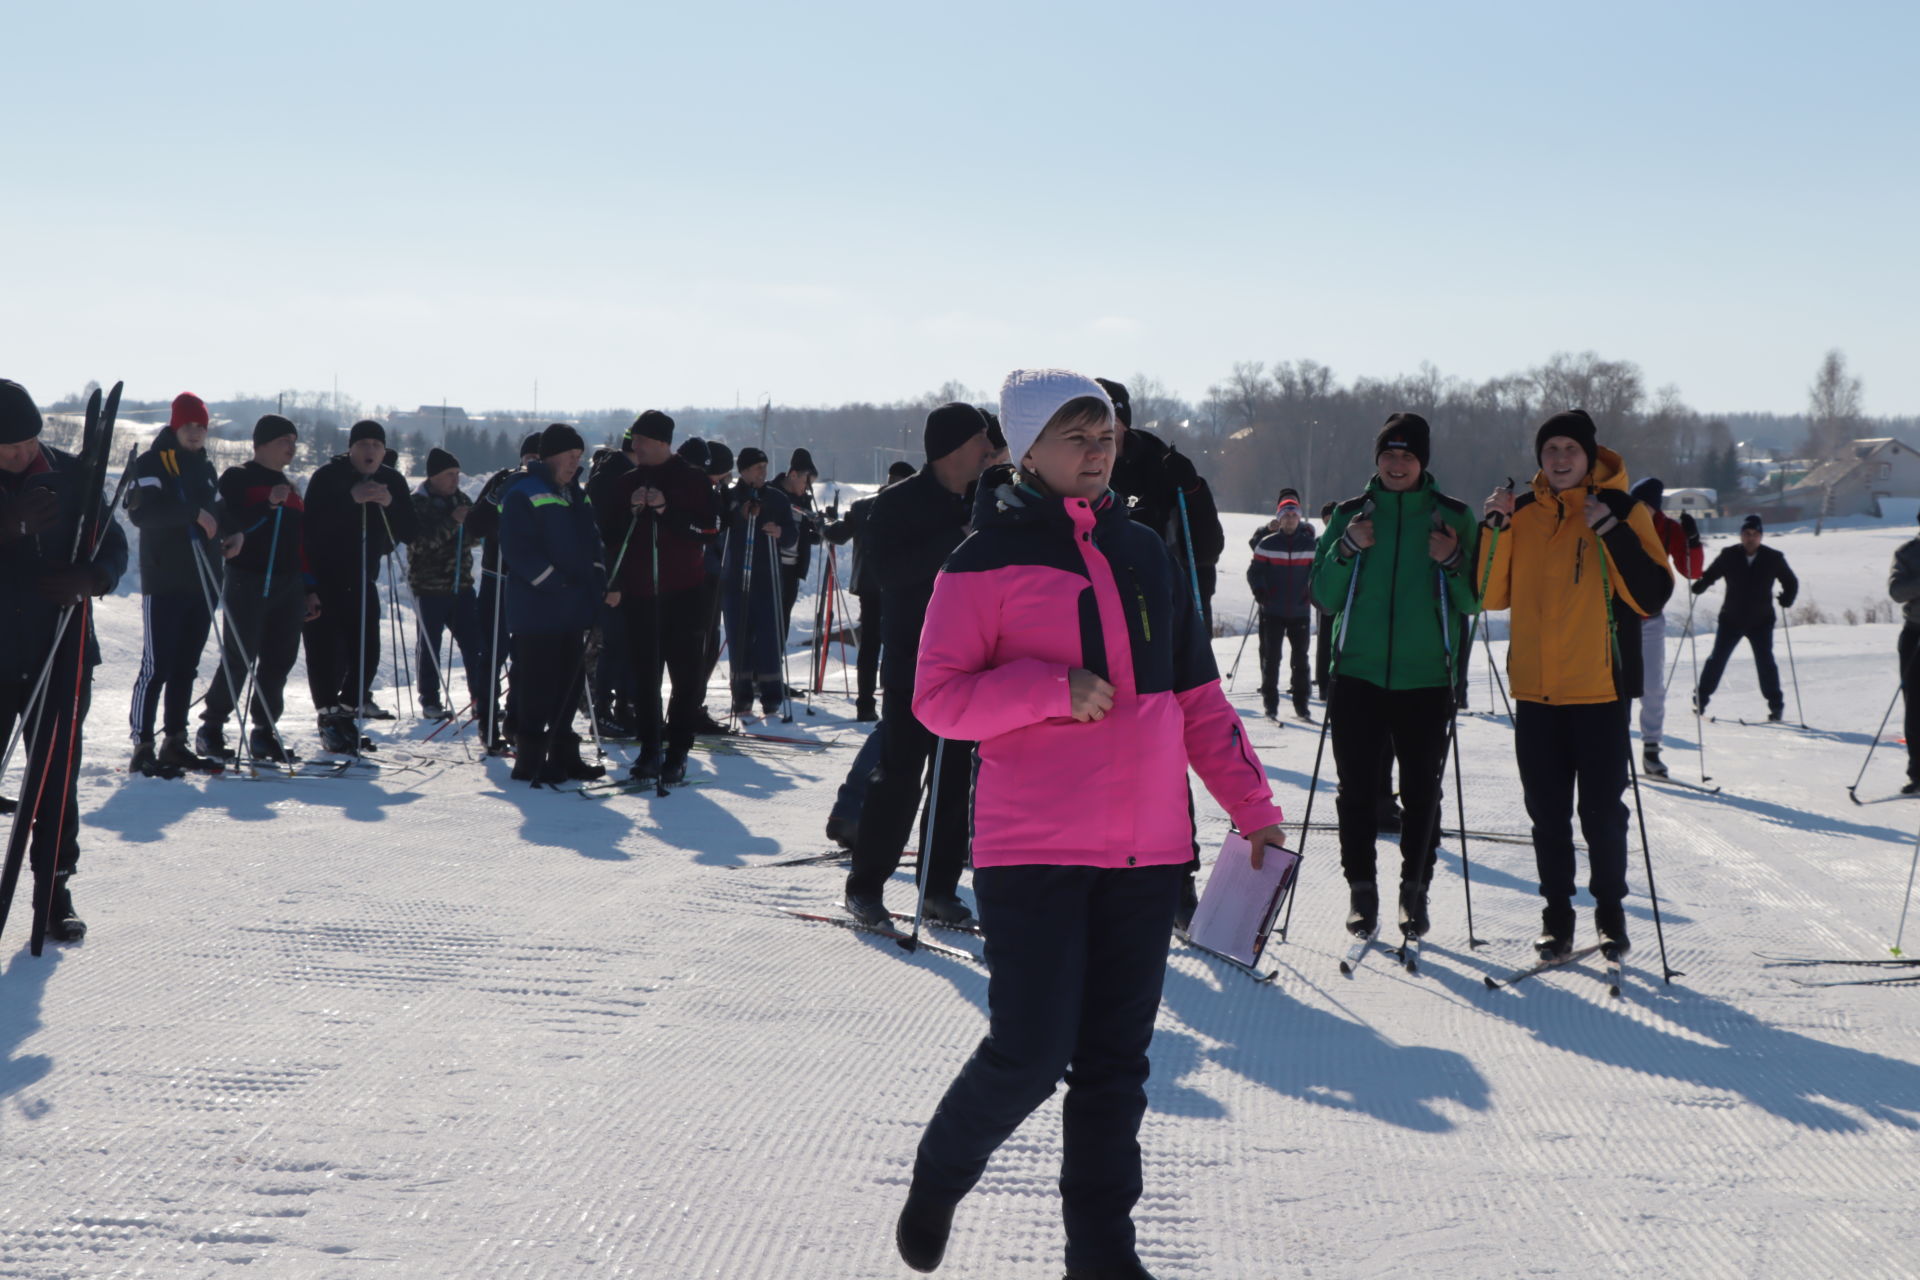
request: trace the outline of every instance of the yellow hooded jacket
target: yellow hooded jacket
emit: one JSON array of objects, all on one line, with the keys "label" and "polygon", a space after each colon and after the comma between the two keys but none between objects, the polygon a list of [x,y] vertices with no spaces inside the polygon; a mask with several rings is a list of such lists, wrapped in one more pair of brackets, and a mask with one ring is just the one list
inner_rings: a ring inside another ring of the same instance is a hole
[{"label": "yellow hooded jacket", "polygon": [[[1627,496],[1627,473],[1620,455],[1601,446],[1585,484],[1560,494],[1553,493],[1543,473],[1536,473],[1529,493],[1521,496],[1506,531],[1482,531],[1479,560],[1484,610],[1511,609],[1508,669],[1514,698],[1555,705],[1594,704],[1641,696],[1639,620],[1663,609],[1674,585],[1668,558],[1647,506]],[[1585,519],[1585,502],[1589,493],[1600,495],[1620,518],[1605,536],[1597,535]],[[1611,586],[1611,610],[1604,590]]]}]

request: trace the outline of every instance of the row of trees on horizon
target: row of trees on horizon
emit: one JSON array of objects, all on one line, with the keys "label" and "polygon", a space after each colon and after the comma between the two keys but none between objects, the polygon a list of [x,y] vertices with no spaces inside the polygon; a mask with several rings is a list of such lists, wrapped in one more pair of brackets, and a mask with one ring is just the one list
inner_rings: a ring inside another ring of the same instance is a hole
[{"label": "row of trees on horizon", "polygon": [[[1550,413],[1577,405],[1594,416],[1603,443],[1621,452],[1634,479],[1657,474],[1667,485],[1738,489],[1738,443],[1752,442],[1791,457],[1823,459],[1860,436],[1913,433],[1916,419],[1866,417],[1860,380],[1836,349],[1818,365],[1804,414],[1708,414],[1688,406],[1676,386],[1649,388],[1638,364],[1590,353],[1560,353],[1523,372],[1477,382],[1446,376],[1428,363],[1412,374],[1339,380],[1331,368],[1310,359],[1239,363],[1198,402],[1183,399],[1149,374],[1128,378],[1136,427],[1154,431],[1196,460],[1225,510],[1265,510],[1282,485],[1299,489],[1312,507],[1356,492],[1372,469],[1371,444],[1380,424],[1393,411],[1419,412],[1434,428],[1433,471],[1445,488],[1472,503],[1511,475],[1519,484],[1532,474],[1533,429]],[[390,442],[416,474],[432,446],[448,448],[471,474],[513,464],[522,437],[554,420],[572,422],[592,445],[615,443],[638,410],[626,407],[568,414],[496,410],[440,423],[389,407],[370,408],[334,392],[290,391],[209,402],[223,433],[243,437],[262,413],[282,412],[302,428],[304,458],[315,462],[344,450],[348,426],[368,415],[390,424]],[[992,394],[951,382],[912,400],[815,407],[670,408],[682,439],[693,434],[739,446],[765,444],[778,470],[794,446],[808,447],[827,479],[870,483],[897,457],[918,461],[920,429],[927,409],[956,399],[992,408]],[[123,404],[123,419],[164,421],[167,400]],[[49,406],[53,411],[78,411],[83,399],[76,396]]]}]

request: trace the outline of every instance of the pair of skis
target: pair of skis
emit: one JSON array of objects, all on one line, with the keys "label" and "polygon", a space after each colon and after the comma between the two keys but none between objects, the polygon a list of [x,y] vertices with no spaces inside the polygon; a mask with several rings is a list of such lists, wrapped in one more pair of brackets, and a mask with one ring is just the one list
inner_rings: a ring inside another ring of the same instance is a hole
[{"label": "pair of skis", "polygon": [[[932,941],[923,935],[917,939],[893,925],[891,920],[910,921],[913,917],[898,913],[890,913],[891,921],[885,925],[868,924],[849,915],[834,915],[780,906],[779,911],[802,921],[828,924],[886,939],[910,953],[921,949],[951,959],[984,965],[983,958],[965,950]],[[929,919],[928,924],[943,928],[950,928]],[[977,930],[961,930],[978,936]]]},{"label": "pair of skis", "polygon": [[1381,950],[1394,957],[1407,973],[1419,973],[1418,962],[1422,941],[1419,937],[1403,936],[1401,947],[1391,947],[1380,941],[1378,928],[1364,937],[1357,937],[1340,962],[1340,972],[1345,976],[1352,976],[1376,946]]},{"label": "pair of skis", "polygon": [[1617,954],[1608,954],[1607,945],[1597,943],[1574,949],[1561,956],[1544,956],[1535,963],[1497,979],[1490,975],[1484,977],[1483,981],[1488,990],[1496,990],[1514,986],[1528,978],[1556,968],[1565,967],[1597,954],[1603,957],[1602,977],[1607,986],[1610,997],[1618,999],[1622,996],[1623,958]]},{"label": "pair of skis", "polygon": [[1902,985],[1920,982],[1920,959],[1902,958],[1870,959],[1808,957],[1756,952],[1766,968],[1815,968],[1832,966],[1844,969],[1856,974],[1866,971],[1864,976],[1805,978],[1789,976],[1789,981],[1804,987],[1869,986]]}]

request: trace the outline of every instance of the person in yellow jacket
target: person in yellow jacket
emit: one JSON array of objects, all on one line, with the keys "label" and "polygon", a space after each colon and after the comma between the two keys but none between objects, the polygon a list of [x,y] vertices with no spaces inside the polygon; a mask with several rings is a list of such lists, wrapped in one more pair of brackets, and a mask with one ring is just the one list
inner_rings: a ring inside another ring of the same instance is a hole
[{"label": "person in yellow jacket", "polygon": [[1628,782],[1631,700],[1641,695],[1640,620],[1661,611],[1674,587],[1669,562],[1649,509],[1630,495],[1625,465],[1618,454],[1598,445],[1594,421],[1581,409],[1551,416],[1536,432],[1538,471],[1527,494],[1498,489],[1485,503],[1479,558],[1485,610],[1511,609],[1508,672],[1516,707],[1515,746],[1545,906],[1538,948],[1543,959],[1562,958],[1573,950],[1576,861],[1571,829],[1577,787],[1579,816],[1589,852],[1589,888],[1595,900],[1594,925],[1607,958],[1624,957],[1629,947],[1624,916],[1629,814],[1622,797]]}]

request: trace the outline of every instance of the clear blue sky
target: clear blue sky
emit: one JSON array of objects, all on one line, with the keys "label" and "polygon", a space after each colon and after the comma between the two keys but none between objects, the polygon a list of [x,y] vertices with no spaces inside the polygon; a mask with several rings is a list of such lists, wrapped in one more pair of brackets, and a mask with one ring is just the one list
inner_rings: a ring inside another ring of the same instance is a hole
[{"label": "clear blue sky", "polygon": [[1823,351],[1845,349],[1874,413],[1920,413],[1919,4],[1724,3],[904,4],[38,4],[9,12],[0,104],[0,370],[49,400],[97,376],[142,397],[340,386],[366,402],[504,407],[567,406],[896,399],[953,379],[988,388],[1016,364],[1062,364],[1120,376],[1143,370],[1196,399],[1237,360],[1315,357],[1346,376],[1411,372],[1422,359],[1469,378],[1516,371],[1564,348],[1633,359],[1700,408],[1798,411]]}]

